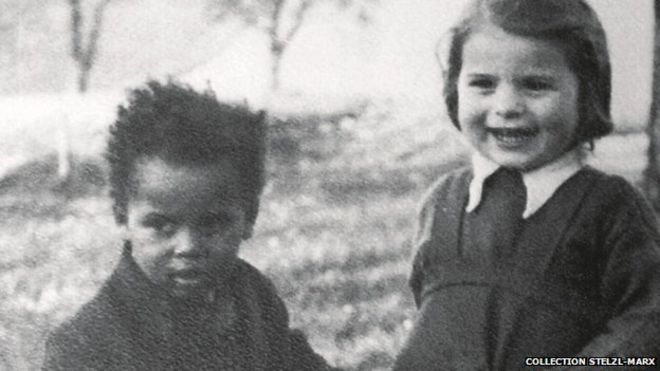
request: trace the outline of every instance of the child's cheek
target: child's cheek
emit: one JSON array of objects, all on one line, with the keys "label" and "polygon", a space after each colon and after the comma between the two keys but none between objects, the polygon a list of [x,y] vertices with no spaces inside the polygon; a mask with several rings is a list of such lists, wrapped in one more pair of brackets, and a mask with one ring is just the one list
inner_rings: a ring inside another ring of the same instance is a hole
[{"label": "child's cheek", "polygon": [[459,118],[459,122],[462,134],[465,137],[469,140],[483,140],[486,134],[485,130],[487,122],[487,114],[477,106],[473,104],[464,106],[464,110],[460,111]]},{"label": "child's cheek", "polygon": [[150,280],[154,282],[159,282],[163,280],[174,249],[173,241],[164,241],[150,233],[142,232],[138,232],[133,235],[132,244],[133,245],[132,252],[133,259]]},{"label": "child's cheek", "polygon": [[211,244],[213,250],[220,252],[223,256],[236,255],[238,252],[239,248],[242,241],[242,231],[238,228],[232,228],[219,234],[212,239]]},{"label": "child's cheek", "polygon": [[487,112],[486,107],[486,103],[484,99],[474,94],[466,93],[459,95],[458,113],[459,121],[462,127],[465,125],[469,125],[482,124]]},{"label": "child's cheek", "polygon": [[141,260],[156,260],[159,255],[166,255],[166,251],[171,248],[171,243],[167,241],[163,241],[163,238],[158,237],[153,233],[143,232],[134,233],[132,240],[133,249],[133,256],[141,258]]}]

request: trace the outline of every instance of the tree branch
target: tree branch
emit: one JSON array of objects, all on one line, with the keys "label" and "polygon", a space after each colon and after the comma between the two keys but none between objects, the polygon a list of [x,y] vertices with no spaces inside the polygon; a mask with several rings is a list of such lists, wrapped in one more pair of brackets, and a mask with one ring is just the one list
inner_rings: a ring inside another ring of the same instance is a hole
[{"label": "tree branch", "polygon": [[102,0],[96,7],[94,10],[92,26],[89,35],[88,44],[83,58],[82,63],[86,68],[90,68],[96,56],[98,49],[98,41],[100,37],[101,32],[104,18],[105,10],[107,6],[111,0]]},{"label": "tree branch", "polygon": [[271,14],[271,29],[276,35],[278,32],[278,27],[280,23],[280,17],[284,7],[286,1],[284,0],[273,0],[273,11]]},{"label": "tree branch", "polygon": [[312,1],[308,0],[303,0],[301,5],[298,8],[295,14],[292,27],[288,31],[283,39],[284,43],[289,43],[301,27],[302,26],[305,14],[310,7]]},{"label": "tree branch", "polygon": [[82,34],[82,18],[81,11],[80,0],[69,0],[70,7],[71,13],[71,54],[74,60],[79,61],[82,55]]},{"label": "tree branch", "polygon": [[279,29],[281,22],[280,18],[285,4],[285,0],[276,0],[274,3],[274,7],[271,20],[272,21],[270,29],[268,30],[271,43],[271,52],[278,58],[284,51],[292,39],[299,30],[303,23],[306,12],[310,8],[312,1],[310,0],[303,0],[296,10],[293,17],[292,25],[284,35],[280,36]]},{"label": "tree branch", "polygon": [[280,18],[283,8],[285,4],[285,0],[273,0],[273,10],[271,14],[271,23],[267,30],[269,35],[271,52],[276,58],[283,53],[284,47],[285,47],[283,41],[279,36],[278,30],[281,22]]}]

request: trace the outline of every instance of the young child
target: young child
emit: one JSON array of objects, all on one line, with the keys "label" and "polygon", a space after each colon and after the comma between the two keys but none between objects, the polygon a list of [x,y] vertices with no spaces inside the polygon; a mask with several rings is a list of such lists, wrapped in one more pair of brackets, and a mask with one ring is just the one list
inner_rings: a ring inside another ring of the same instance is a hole
[{"label": "young child", "polygon": [[115,219],[126,235],[123,253],[117,268],[93,299],[48,338],[44,370],[325,370],[327,366],[322,358],[315,354],[301,334],[289,329],[287,310],[271,282],[254,267],[237,257],[239,245],[251,236],[258,212],[260,195],[264,184],[265,125],[263,115],[250,113],[247,109],[219,103],[211,92],[200,93],[172,81],[165,84],[151,81],[146,87],[132,91],[127,105],[119,108],[117,120],[111,129],[107,155],[110,165],[111,194]]},{"label": "young child", "polygon": [[410,283],[419,312],[411,334],[395,363],[394,370],[514,370],[555,365],[573,369],[568,361],[548,361],[538,366],[526,357],[620,356],[655,357],[660,355],[660,243],[655,216],[641,195],[622,178],[605,174],[582,163],[594,140],[613,130],[609,115],[611,70],[604,31],[594,12],[584,0],[472,0],[457,26],[452,29],[444,86],[445,101],[449,116],[475,150],[471,168],[459,169],[440,178],[424,201],[414,242],[415,253]]}]

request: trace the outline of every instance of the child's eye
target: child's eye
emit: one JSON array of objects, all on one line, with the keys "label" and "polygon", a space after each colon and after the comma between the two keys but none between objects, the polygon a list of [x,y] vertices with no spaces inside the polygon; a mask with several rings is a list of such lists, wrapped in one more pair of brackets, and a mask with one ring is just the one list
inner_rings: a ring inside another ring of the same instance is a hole
[{"label": "child's eye", "polygon": [[536,78],[529,78],[522,81],[522,86],[526,89],[530,91],[537,92],[542,91],[551,90],[553,87],[552,83],[544,79]]},{"label": "child's eye", "polygon": [[482,78],[477,78],[479,79],[474,79],[469,81],[468,86],[484,90],[489,90],[494,88],[495,86],[495,82],[490,79]]},{"label": "child's eye", "polygon": [[174,233],[176,230],[176,225],[173,221],[166,217],[158,215],[149,215],[142,221],[142,225],[147,228],[151,229],[156,232],[162,234],[166,234],[168,235]]},{"label": "child's eye", "polygon": [[205,216],[196,222],[198,226],[205,234],[212,234],[222,230],[231,224],[234,220],[231,214],[225,213],[214,213]]}]

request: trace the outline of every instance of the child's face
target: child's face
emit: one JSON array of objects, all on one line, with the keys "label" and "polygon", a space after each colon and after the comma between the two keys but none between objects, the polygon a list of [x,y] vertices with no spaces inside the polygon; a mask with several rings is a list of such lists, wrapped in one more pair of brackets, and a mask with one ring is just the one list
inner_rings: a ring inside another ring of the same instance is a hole
[{"label": "child's face", "polygon": [[234,266],[241,241],[251,235],[252,225],[247,221],[240,195],[240,181],[237,171],[229,162],[223,161],[209,166],[189,167],[172,165],[158,158],[147,158],[137,163],[135,177],[137,186],[128,206],[128,222],[126,226],[127,237],[132,241],[132,255],[137,264],[150,280],[176,297],[186,297],[204,295],[210,286],[226,279]]},{"label": "child's face", "polygon": [[462,131],[474,148],[498,164],[527,171],[545,165],[576,145],[576,130],[578,123],[578,81],[576,75],[572,72],[560,47],[549,41],[514,35],[492,25],[487,25],[471,34],[463,47],[462,66],[458,81],[458,117]]}]

